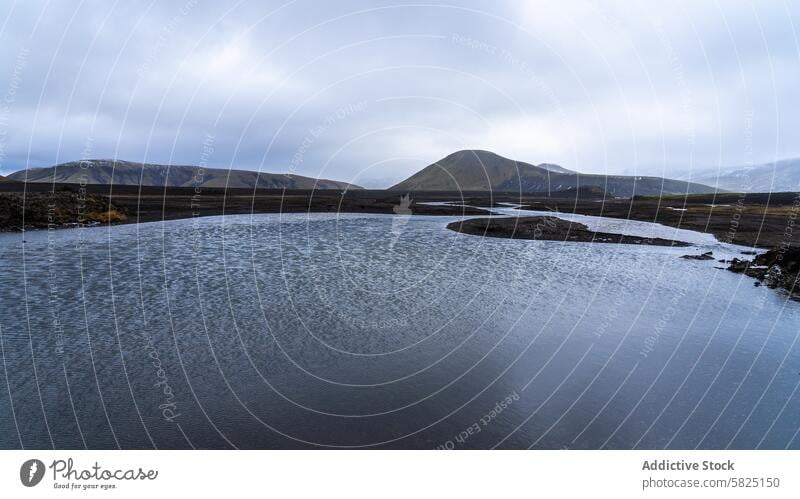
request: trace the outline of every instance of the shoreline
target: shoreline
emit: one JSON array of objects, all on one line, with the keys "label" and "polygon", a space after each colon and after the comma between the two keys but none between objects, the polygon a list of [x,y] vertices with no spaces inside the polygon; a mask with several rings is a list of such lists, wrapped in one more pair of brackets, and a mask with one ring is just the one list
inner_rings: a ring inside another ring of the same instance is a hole
[{"label": "shoreline", "polygon": [[85,222],[115,225],[225,215],[264,213],[313,213],[317,212],[378,213],[405,216],[419,215],[477,217],[493,215],[492,208],[508,203],[526,209],[565,214],[576,214],[659,223],[666,226],[711,234],[720,242],[755,248],[800,247],[800,231],[790,231],[794,220],[800,213],[800,193],[743,194],[725,193],[680,196],[617,198],[578,198],[575,192],[546,195],[539,193],[521,193],[371,190],[325,190],[239,189],[118,185],[30,184],[2,182],[0,186],[0,232],[9,232],[45,228],[52,223],[61,226]]},{"label": "shoreline", "polygon": [[66,229],[82,223],[104,226],[167,221],[212,216],[270,213],[360,213],[439,216],[484,216],[493,214],[488,210],[465,206],[441,205],[427,205],[428,197],[403,199],[402,193],[393,191],[341,191],[335,190],[303,191],[235,189],[204,189],[198,194],[194,188],[170,188],[127,186],[80,186],[72,184],[51,185],[37,184],[18,184],[16,190],[9,190],[9,184],[0,184],[0,232],[19,232],[51,228]]},{"label": "shoreline", "polygon": [[[772,287],[785,288],[794,297],[795,268],[800,257],[800,232],[791,229],[800,209],[800,193],[740,194],[733,193],[618,199],[580,199],[575,192],[548,196],[538,194],[423,191],[410,193],[391,190],[323,190],[243,189],[63,184],[29,184],[0,182],[0,233],[22,233],[31,231],[94,228],[188,219],[211,216],[281,213],[325,213],[384,214],[402,216],[455,216],[463,219],[446,225],[448,229],[467,234],[506,238],[664,246],[692,246],[679,241],[594,232],[581,224],[557,218],[559,214],[575,214],[651,222],[713,235],[718,242],[781,253],[782,259],[769,258],[770,266],[764,270],[763,255],[755,255],[752,261],[738,260],[726,270],[745,274]],[[492,208],[514,204],[517,208],[552,212],[552,217],[489,218]]]}]

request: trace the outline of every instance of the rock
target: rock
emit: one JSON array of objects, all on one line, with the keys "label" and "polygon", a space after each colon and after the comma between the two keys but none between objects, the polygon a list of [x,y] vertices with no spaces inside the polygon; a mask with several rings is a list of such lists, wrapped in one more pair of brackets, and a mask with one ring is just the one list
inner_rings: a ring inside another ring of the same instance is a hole
[{"label": "rock", "polygon": [[752,261],[741,260],[734,258],[728,268],[731,272],[742,273],[758,280],[756,285],[765,285],[771,288],[785,288],[794,298],[800,298],[800,290],[796,289],[796,283],[800,269],[800,247],[781,247],[756,256]]},{"label": "rock", "polygon": [[714,259],[713,254],[714,253],[710,251],[699,255],[684,255],[680,258],[686,259],[699,260],[712,260]]}]

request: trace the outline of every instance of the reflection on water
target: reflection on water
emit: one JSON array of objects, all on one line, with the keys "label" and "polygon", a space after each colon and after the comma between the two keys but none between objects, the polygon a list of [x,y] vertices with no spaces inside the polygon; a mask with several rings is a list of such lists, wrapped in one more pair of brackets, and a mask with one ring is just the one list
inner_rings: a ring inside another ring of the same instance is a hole
[{"label": "reflection on water", "polygon": [[[719,269],[718,262],[680,260],[679,255],[703,249],[506,240],[471,236],[446,230],[447,217],[394,217],[385,215],[285,214],[209,218],[84,230],[25,233],[0,236],[0,334],[4,363],[0,378],[0,448],[172,448],[284,448],[309,446],[447,448],[713,448],[800,448],[797,389],[800,378],[797,339],[800,323],[798,304],[777,291],[754,287],[751,279]],[[696,242],[727,256],[739,250],[701,237]]]}]

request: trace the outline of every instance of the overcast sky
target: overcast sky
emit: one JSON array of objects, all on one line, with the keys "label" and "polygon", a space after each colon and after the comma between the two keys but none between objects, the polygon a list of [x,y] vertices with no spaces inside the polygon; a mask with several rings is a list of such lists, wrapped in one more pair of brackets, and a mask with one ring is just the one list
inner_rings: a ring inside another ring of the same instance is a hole
[{"label": "overcast sky", "polygon": [[[4,1],[0,1],[0,173],[84,158],[113,158],[171,164],[196,164],[320,176],[375,187],[387,186],[457,149],[480,148],[532,163],[552,162],[583,172],[676,175],[685,171],[771,161],[800,155],[800,1],[606,2],[601,8],[594,1],[435,2],[417,5],[391,1],[204,1]],[[213,145],[213,154],[204,154],[203,143]]]}]

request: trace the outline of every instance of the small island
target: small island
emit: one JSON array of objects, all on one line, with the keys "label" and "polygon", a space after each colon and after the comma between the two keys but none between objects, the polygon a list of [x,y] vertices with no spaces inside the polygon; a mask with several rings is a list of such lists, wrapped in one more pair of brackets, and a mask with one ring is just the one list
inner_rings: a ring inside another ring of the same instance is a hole
[{"label": "small island", "polygon": [[484,218],[477,218],[453,222],[447,225],[448,229],[466,234],[499,238],[578,242],[611,243],[641,245],[686,247],[690,244],[680,241],[590,231],[586,225],[547,216],[532,216],[534,217]]}]

